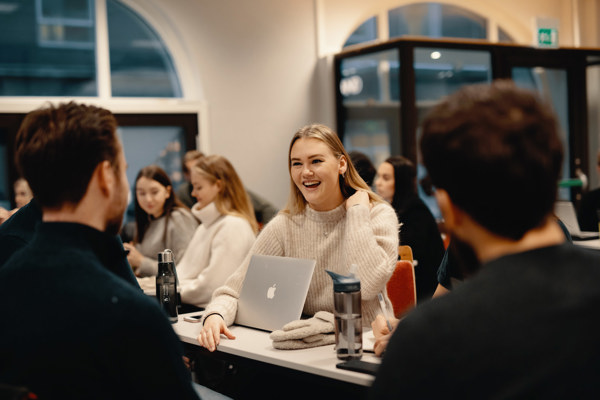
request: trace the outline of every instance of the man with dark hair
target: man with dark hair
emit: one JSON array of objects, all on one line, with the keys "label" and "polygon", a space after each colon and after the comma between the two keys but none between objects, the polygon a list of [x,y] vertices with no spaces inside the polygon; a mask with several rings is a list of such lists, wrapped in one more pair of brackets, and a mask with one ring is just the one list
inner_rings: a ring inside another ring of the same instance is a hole
[{"label": "man with dark hair", "polygon": [[178,339],[156,301],[146,296],[111,270],[123,259],[123,248],[116,235],[120,227],[128,196],[125,155],[116,133],[117,122],[110,112],[101,108],[71,103],[35,110],[26,116],[16,137],[16,158],[18,167],[31,186],[42,212],[42,219],[31,241],[9,258],[0,270],[0,292],[9,300],[0,315],[0,383],[26,386],[41,398],[184,398],[197,399],[196,393],[182,359],[182,350]]},{"label": "man with dark hair", "polygon": [[549,106],[543,103],[532,93],[518,88],[508,81],[499,81],[492,84],[465,87],[436,106],[424,121],[421,147],[424,163],[436,188],[435,194],[462,266],[467,279],[450,293],[420,306],[399,323],[389,343],[371,393],[374,399],[405,397],[410,398],[576,398],[596,396],[599,388],[600,352],[597,342],[600,331],[596,313],[600,305],[600,290],[597,283],[600,279],[600,256],[597,252],[568,244],[552,213],[563,154],[556,120]]},{"label": "man with dark hair", "polygon": [[350,151],[348,153],[354,166],[361,177],[366,182],[369,187],[372,187],[374,182],[375,176],[377,172],[375,167],[367,155],[359,151]]}]

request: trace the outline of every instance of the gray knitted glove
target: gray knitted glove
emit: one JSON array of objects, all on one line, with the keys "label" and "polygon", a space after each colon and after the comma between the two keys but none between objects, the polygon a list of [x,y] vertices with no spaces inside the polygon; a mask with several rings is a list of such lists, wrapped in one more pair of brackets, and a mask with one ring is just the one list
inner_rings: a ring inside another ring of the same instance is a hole
[{"label": "gray knitted glove", "polygon": [[273,331],[269,336],[273,341],[273,347],[280,349],[297,349],[313,347],[332,344],[335,342],[334,327],[334,317],[332,313],[324,311],[318,311],[313,318],[293,321],[287,324],[280,330]]},{"label": "gray knitted glove", "polygon": [[273,341],[273,347],[277,349],[289,350],[310,348],[315,347],[334,344],[335,342],[335,336],[332,332],[331,334],[320,334],[312,336],[302,339],[295,339],[280,341]]},{"label": "gray knitted glove", "polygon": [[302,339],[322,333],[330,333],[334,331],[334,317],[332,313],[324,311],[318,311],[313,318],[293,321],[283,326],[282,330],[276,330],[270,334],[270,338],[274,341],[280,341],[294,339]]}]

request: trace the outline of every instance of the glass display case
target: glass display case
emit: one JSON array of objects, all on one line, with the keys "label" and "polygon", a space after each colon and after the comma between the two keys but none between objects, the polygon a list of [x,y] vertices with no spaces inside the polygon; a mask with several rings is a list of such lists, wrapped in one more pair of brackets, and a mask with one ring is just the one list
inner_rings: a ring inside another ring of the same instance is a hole
[{"label": "glass display case", "polygon": [[[600,146],[600,114],[598,110],[600,99],[600,49],[577,49],[569,48],[545,49],[505,44],[494,44],[481,40],[473,40],[398,38],[387,42],[348,49],[335,56],[337,130],[348,150],[363,151],[377,165],[390,155],[402,155],[419,164],[419,179],[427,174],[420,162],[418,148],[419,126],[427,112],[444,98],[465,85],[490,82],[499,78],[510,78],[519,86],[536,91],[553,106],[559,120],[565,152],[560,199],[578,202],[583,191],[599,186],[596,155]],[[421,192],[423,198],[430,206],[435,216],[440,217],[434,201]]]}]

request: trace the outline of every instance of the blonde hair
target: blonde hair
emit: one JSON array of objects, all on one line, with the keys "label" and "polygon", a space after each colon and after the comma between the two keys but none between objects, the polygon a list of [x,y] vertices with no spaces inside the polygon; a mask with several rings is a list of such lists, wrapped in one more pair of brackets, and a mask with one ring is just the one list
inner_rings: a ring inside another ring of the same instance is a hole
[{"label": "blonde hair", "polygon": [[346,200],[358,190],[364,190],[369,194],[370,202],[385,202],[381,197],[373,192],[358,173],[337,134],[328,127],[321,124],[310,124],[299,129],[294,135],[291,141],[288,153],[288,170],[290,174],[290,194],[286,205],[283,212],[294,215],[303,212],[306,206],[306,200],[292,179],[291,168],[291,155],[292,147],[298,139],[307,138],[312,138],[320,140],[328,146],[336,158],[344,157],[347,164],[347,168],[345,173],[339,175],[339,184],[342,195]]},{"label": "blonde hair", "polygon": [[221,214],[238,216],[246,219],[256,234],[258,232],[259,226],[255,216],[253,207],[249,197],[239,177],[231,163],[225,157],[218,155],[209,155],[199,159],[193,169],[212,183],[220,181],[222,187],[214,201],[217,209]]}]

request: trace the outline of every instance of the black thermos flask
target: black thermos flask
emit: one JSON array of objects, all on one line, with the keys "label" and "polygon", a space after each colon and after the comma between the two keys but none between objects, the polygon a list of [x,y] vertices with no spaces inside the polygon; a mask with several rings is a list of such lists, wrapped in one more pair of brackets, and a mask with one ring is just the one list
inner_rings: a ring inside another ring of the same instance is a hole
[{"label": "black thermos flask", "polygon": [[170,249],[166,249],[162,252],[158,253],[158,273],[156,277],[156,296],[171,322],[174,323],[178,321],[177,300],[177,285],[175,267],[173,253]]}]

